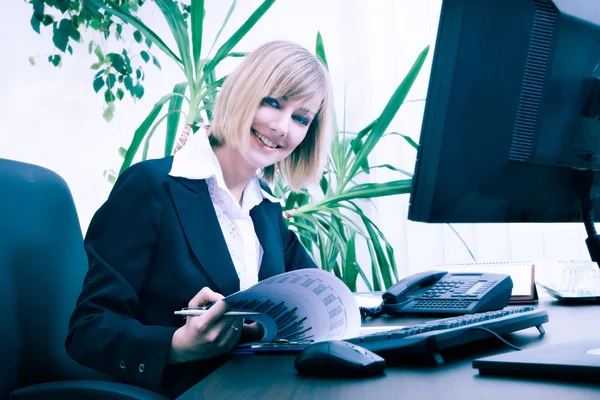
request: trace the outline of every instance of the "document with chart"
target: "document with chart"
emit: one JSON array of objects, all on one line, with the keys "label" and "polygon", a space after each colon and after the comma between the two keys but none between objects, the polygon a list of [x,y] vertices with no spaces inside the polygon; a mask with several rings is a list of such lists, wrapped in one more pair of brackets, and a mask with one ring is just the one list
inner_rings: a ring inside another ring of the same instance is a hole
[{"label": "document with chart", "polygon": [[261,313],[250,318],[264,326],[265,335],[261,341],[271,341],[277,339],[284,339],[289,341],[312,340],[317,341],[342,339],[358,336],[361,324],[360,311],[352,293],[345,284],[331,273],[315,268],[287,272],[262,281],[247,289],[233,294],[224,299],[233,310],[255,311]]}]

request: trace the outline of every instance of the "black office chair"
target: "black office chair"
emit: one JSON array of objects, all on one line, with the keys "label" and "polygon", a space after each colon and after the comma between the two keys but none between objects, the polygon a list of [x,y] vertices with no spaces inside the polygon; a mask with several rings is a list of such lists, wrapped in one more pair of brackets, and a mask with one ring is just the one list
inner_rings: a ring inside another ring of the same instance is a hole
[{"label": "black office chair", "polygon": [[0,399],[161,399],[167,398],[144,388],[110,381],[110,377],[77,364],[66,354],[65,343],[70,315],[74,308],[87,268],[87,262],[79,220],[70,191],[65,181],[52,171],[38,166],[0,158]]}]

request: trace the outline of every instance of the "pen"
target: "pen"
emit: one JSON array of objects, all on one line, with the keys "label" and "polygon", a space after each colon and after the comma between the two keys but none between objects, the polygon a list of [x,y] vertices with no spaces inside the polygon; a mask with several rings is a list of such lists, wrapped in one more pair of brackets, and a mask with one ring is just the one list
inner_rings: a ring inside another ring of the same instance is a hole
[{"label": "pen", "polygon": [[[208,311],[208,309],[182,309],[184,310],[175,311],[174,314],[177,315],[186,317],[189,316],[197,316],[202,315]],[[229,311],[222,315],[227,316],[249,316],[260,315],[260,312],[246,311]]]}]

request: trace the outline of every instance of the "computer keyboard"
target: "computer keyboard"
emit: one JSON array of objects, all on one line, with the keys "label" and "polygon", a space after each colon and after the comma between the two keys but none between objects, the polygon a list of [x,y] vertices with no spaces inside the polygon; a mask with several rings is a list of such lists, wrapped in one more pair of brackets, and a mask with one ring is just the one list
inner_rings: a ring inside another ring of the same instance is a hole
[{"label": "computer keyboard", "polygon": [[439,363],[443,362],[440,352],[456,346],[483,339],[492,337],[489,331],[499,334],[503,334],[517,331],[535,326],[542,335],[544,331],[542,324],[548,322],[547,311],[528,306],[509,307],[502,310],[471,314],[441,319],[388,331],[370,334],[346,340],[372,351],[389,360],[400,357],[415,356],[432,356],[435,361]]},{"label": "computer keyboard", "polygon": [[[437,363],[443,362],[440,352],[456,346],[491,337],[490,331],[499,335],[517,331],[536,326],[540,333],[545,333],[542,324],[548,322],[548,316],[546,310],[535,308],[531,306],[520,307],[508,307],[502,310],[485,312],[440,319],[396,329],[361,336],[345,340],[370,350],[390,361],[413,356],[423,359],[429,355]],[[282,340],[268,343],[255,343],[236,348],[233,354],[253,354],[265,352],[298,352],[315,342],[311,341],[298,341],[290,342]]]}]

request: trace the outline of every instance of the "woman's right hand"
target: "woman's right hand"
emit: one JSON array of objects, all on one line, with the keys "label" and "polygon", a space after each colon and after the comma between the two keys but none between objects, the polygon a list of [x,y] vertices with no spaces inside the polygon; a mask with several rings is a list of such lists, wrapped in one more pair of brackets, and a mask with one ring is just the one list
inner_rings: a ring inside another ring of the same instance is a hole
[{"label": "woman's right hand", "polygon": [[208,303],[214,303],[207,312],[199,316],[186,317],[186,324],[175,331],[171,343],[169,363],[179,363],[211,358],[228,352],[236,346],[240,339],[243,323],[242,318],[222,315],[229,309],[221,294],[216,293],[205,286],[189,303],[188,307],[199,307]]}]

